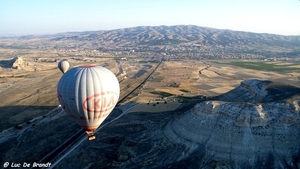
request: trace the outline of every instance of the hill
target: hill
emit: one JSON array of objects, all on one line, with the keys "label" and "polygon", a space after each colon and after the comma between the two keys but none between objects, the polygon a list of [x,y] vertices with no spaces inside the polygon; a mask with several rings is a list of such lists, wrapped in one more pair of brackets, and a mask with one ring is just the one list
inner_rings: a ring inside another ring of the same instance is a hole
[{"label": "hill", "polygon": [[66,36],[61,36],[65,34],[60,34],[50,40],[58,41],[56,40],[74,40],[83,41],[88,40],[97,41],[104,44],[108,44],[120,46],[127,46],[129,42],[129,44],[134,45],[178,45],[211,46],[221,46],[244,45],[255,45],[253,44],[261,45],[280,46],[284,47],[293,46],[299,45],[300,41],[300,36],[286,36],[271,34],[263,34],[247,32],[227,30],[218,29],[194,26],[190,25],[181,25],[177,26],[144,26],[129,28],[120,29],[105,31],[100,31],[76,33],[72,35]]},{"label": "hill", "polygon": [[[63,49],[86,49],[104,51],[126,51],[149,52],[157,52],[180,53],[186,55],[187,52],[189,56],[215,56],[210,52],[217,53],[217,55],[242,53],[259,55],[263,55],[267,57],[272,57],[276,56],[285,57],[293,57],[300,56],[300,36],[287,36],[271,34],[265,34],[237,31],[218,29],[188,25],[178,25],[176,26],[143,26],[128,28],[104,31],[69,32],[50,35],[36,36],[25,36],[14,38],[4,38],[0,39],[0,47],[5,48],[35,48],[39,45],[40,49],[46,48]],[[18,40],[18,43],[4,43],[5,39]]]}]

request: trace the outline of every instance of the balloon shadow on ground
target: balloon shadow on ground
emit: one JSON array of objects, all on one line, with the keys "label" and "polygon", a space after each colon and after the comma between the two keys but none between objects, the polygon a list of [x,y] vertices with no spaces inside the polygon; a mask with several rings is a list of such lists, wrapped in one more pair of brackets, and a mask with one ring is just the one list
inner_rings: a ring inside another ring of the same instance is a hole
[{"label": "balloon shadow on ground", "polygon": [[[1,125],[4,129],[0,131],[0,157],[1,155],[0,163],[2,164],[5,162],[13,162],[17,161],[21,163],[25,162],[33,164],[34,162],[38,162],[40,160],[57,147],[77,132],[82,130],[80,126],[76,124],[73,120],[69,118],[65,112],[63,112],[61,108],[56,106],[4,106],[0,107],[1,117],[1,122],[7,126],[5,128]],[[20,119],[18,123],[11,120],[17,117]],[[6,111],[3,114],[2,111]]]},{"label": "balloon shadow on ground", "polygon": [[1,106],[0,109],[0,131],[4,130],[8,128],[16,126],[23,123],[27,123],[33,119],[41,116],[45,116],[52,110],[58,107],[56,106]]}]

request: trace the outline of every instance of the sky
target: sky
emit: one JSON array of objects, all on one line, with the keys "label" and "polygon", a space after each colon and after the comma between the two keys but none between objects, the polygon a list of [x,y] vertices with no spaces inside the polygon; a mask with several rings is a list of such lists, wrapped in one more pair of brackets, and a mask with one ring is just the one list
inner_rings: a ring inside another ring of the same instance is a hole
[{"label": "sky", "polygon": [[108,30],[138,26],[183,25],[192,25],[222,29],[226,29],[251,32],[276,34],[285,35],[300,35],[300,0],[147,0],[51,0],[0,0],[0,36],[9,36],[32,35],[51,34],[65,32],[76,32],[87,31]]}]

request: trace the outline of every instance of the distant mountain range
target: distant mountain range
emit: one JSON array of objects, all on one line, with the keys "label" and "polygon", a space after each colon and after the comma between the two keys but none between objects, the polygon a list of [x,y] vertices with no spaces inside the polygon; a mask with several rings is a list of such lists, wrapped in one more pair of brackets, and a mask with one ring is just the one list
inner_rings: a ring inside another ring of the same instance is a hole
[{"label": "distant mountain range", "polygon": [[217,29],[190,25],[179,25],[177,26],[143,26],[128,28],[105,31],[95,31],[68,33],[56,34],[51,40],[57,41],[61,40],[98,41],[106,44],[117,45],[121,46],[130,44],[133,45],[189,45],[191,44],[196,45],[219,45],[223,46],[232,45],[251,45],[256,44],[260,45],[281,46],[293,46],[298,47],[300,44],[300,36],[287,36],[271,34],[266,34],[256,33],[237,31]]},{"label": "distant mountain range", "polygon": [[242,52],[245,51],[268,52],[287,52],[291,54],[296,54],[300,55],[300,36],[287,36],[271,34],[246,32],[209,28],[190,25],[179,25],[175,26],[143,26],[128,28],[104,31],[71,32],[40,36],[24,36],[17,38],[22,40],[41,39],[44,45],[47,40],[48,43],[57,42],[78,43],[78,46],[83,46],[86,48],[98,48],[98,47],[111,49],[123,47],[144,47],[155,46],[161,48],[183,47],[210,48],[216,48],[220,49],[227,48],[227,50]]}]

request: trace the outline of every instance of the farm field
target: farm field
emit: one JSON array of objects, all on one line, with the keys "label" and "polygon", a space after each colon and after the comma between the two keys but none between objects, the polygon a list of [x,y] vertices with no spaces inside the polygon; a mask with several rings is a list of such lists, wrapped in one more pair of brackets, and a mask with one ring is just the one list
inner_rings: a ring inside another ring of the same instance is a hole
[{"label": "farm field", "polygon": [[232,61],[230,62],[214,62],[217,63],[226,64],[240,67],[250,69],[258,70],[277,71],[291,71],[300,70],[300,65],[296,63],[287,62],[279,61],[272,61],[267,62],[261,61]]}]

